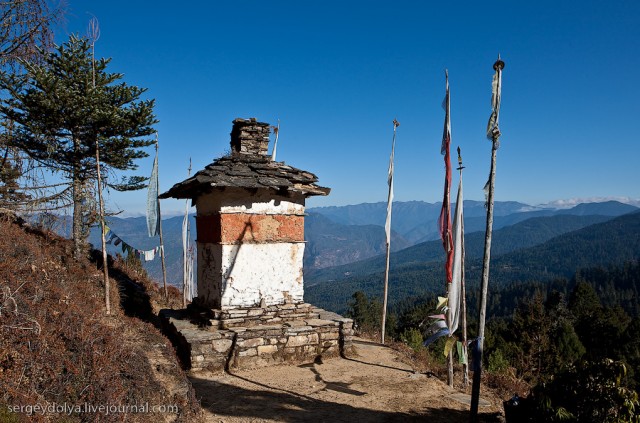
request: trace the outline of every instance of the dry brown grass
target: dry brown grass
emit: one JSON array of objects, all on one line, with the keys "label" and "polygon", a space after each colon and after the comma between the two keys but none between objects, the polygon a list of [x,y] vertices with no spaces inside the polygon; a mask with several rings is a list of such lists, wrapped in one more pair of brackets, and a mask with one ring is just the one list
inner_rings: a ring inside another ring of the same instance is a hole
[{"label": "dry brown grass", "polygon": [[[198,419],[200,409],[168,342],[151,324],[126,316],[118,306],[120,298],[115,280],[111,292],[112,316],[105,316],[103,279],[95,264],[87,260],[78,261],[72,260],[72,243],[49,232],[41,232],[16,224],[13,218],[5,216],[0,217],[0,420],[29,421],[193,421]],[[62,416],[53,414],[33,415],[9,413],[7,407],[43,405],[51,403],[77,405],[86,403],[94,405],[130,405],[137,404],[162,405],[177,404],[179,414],[111,414],[73,413],[61,420]],[[159,382],[164,377],[150,359],[150,353],[154,348],[161,352],[165,373],[171,373],[172,380],[183,380],[187,385],[176,388]]]}]

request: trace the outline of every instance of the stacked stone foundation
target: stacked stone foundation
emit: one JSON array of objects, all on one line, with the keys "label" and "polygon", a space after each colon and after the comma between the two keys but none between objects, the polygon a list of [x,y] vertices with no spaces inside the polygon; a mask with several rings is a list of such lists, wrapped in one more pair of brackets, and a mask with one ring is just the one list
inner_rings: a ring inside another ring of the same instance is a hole
[{"label": "stacked stone foundation", "polygon": [[353,321],[340,315],[317,308],[307,303],[274,305],[265,307],[239,308],[220,310],[205,310],[192,307],[182,310],[161,310],[160,315],[163,328],[173,341],[184,364],[192,371],[204,370],[218,372],[226,370],[255,368],[284,363],[301,363],[312,362],[318,359],[340,356],[346,357],[353,354]]}]

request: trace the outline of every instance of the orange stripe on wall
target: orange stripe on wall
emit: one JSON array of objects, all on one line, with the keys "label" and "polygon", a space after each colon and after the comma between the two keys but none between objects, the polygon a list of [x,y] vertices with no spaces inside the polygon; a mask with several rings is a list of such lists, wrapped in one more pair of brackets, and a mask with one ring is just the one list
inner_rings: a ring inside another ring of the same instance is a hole
[{"label": "orange stripe on wall", "polygon": [[292,242],[304,242],[304,215],[278,215],[235,213],[228,213],[196,217],[198,242],[245,243]]}]

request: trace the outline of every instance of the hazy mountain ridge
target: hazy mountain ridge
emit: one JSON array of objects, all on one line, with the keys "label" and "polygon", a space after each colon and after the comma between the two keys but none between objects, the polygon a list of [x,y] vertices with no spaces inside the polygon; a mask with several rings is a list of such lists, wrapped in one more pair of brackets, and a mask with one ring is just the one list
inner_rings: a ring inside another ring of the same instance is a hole
[{"label": "hazy mountain ridge", "polygon": [[[316,283],[315,269],[344,264],[373,257],[385,253],[384,220],[386,213],[386,202],[339,207],[309,208],[305,226],[307,245],[304,261],[309,284]],[[573,215],[606,214],[611,216],[638,209],[632,206],[612,201],[605,203],[588,203],[569,209],[552,210],[548,209],[530,211],[531,206],[516,202],[496,202],[496,210],[500,213],[508,213],[514,210],[523,210],[516,213],[497,215],[494,221],[495,229],[512,225],[535,216],[556,215]],[[182,284],[182,252],[181,229],[183,216],[176,216],[162,220],[165,247],[168,283],[178,285]],[[111,229],[133,247],[141,250],[154,248],[159,245],[159,238],[148,238],[145,217],[124,218],[110,217],[108,221]],[[441,205],[416,201],[394,203],[394,213],[392,222],[404,223],[400,228],[407,228],[421,219],[426,227],[429,218],[435,228]],[[465,200],[465,225],[469,244],[467,254],[473,256],[471,239],[480,235],[472,235],[473,229],[484,230],[484,202]],[[443,254],[440,242],[436,241],[423,252],[409,249],[405,254],[416,254],[415,261],[436,260]],[[410,247],[416,242],[406,238],[392,227],[392,251],[397,252],[405,247]],[[153,261],[144,264],[151,276],[158,281],[162,281],[162,273],[159,256]],[[362,218],[361,225],[347,225],[338,223],[325,213],[316,213],[319,209],[333,216],[345,216],[341,220],[352,221]],[[94,227],[89,240],[95,247],[100,245],[99,229]],[[58,228],[58,233],[66,233],[70,226],[65,218]],[[190,215],[192,240],[195,240],[195,219]],[[108,251],[112,254],[122,252],[120,247],[108,246]],[[364,223],[369,221],[382,221],[381,225]],[[496,241],[494,252],[498,253],[500,242]],[[409,231],[415,231],[419,224]]]},{"label": "hazy mountain ridge", "polygon": [[[332,221],[323,215],[311,212],[305,219],[305,231],[307,243],[305,248],[304,267],[310,269],[315,269],[336,266],[366,259],[386,252],[386,237],[384,228],[376,225],[343,225]],[[392,251],[398,251],[412,244],[392,230],[391,239]]]},{"label": "hazy mountain ridge", "polygon": [[[394,202],[391,228],[407,240],[414,244],[420,242],[439,238],[437,223],[443,203],[429,203],[421,201],[409,201],[407,202]],[[368,224],[381,226],[385,226],[387,202],[382,202],[342,206],[317,207],[308,209],[308,213],[315,213],[323,215],[335,222],[345,225],[364,225]],[[495,202],[494,211],[495,216],[504,216],[530,210],[532,206],[523,203],[509,201],[505,202]],[[486,213],[483,201],[464,200],[465,217],[483,217]],[[452,211],[455,207],[455,202],[452,206]]]},{"label": "hazy mountain ridge", "polygon": [[[556,216],[535,217],[495,231],[492,238],[492,257],[495,258],[503,254],[516,250],[540,244],[556,236],[611,219],[609,216],[582,216],[558,215]],[[310,270],[305,273],[307,285],[313,285],[323,281],[338,279],[346,273],[360,276],[385,270],[385,256],[378,256],[361,262],[330,268],[315,270]],[[441,263],[444,259],[444,252],[441,240],[421,243],[391,254],[390,261],[391,268],[395,269],[415,263],[436,261]],[[484,232],[465,233],[465,254],[467,260],[482,257],[484,250]]]},{"label": "hazy mountain ridge", "polygon": [[[595,266],[604,266],[636,260],[640,257],[640,212],[634,212],[554,237],[542,244],[513,251],[491,259],[490,282],[493,286],[538,280],[543,281],[571,277],[576,270]],[[400,264],[390,272],[390,297],[392,302],[430,293],[443,293],[443,258],[439,261],[424,262],[416,261],[408,261]],[[340,311],[344,309],[353,292],[361,290],[370,295],[381,296],[383,273],[378,272],[364,275],[346,275],[341,279],[308,286],[304,299],[320,306]],[[475,258],[466,261],[466,283],[471,287],[478,285],[482,267],[482,258]]]}]

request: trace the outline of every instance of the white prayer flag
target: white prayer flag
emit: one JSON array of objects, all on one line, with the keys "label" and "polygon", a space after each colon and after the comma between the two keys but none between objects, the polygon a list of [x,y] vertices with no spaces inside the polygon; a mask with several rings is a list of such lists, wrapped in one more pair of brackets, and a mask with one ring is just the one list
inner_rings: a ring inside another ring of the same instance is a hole
[{"label": "white prayer flag", "polygon": [[386,221],[385,226],[386,240],[386,244],[390,246],[391,230],[391,216],[392,212],[393,192],[393,184],[394,162],[394,155],[396,135],[396,129],[399,125],[398,121],[394,119],[393,123],[394,125],[394,133],[392,143],[392,147],[389,164],[388,173],[388,200]]},{"label": "white prayer flag", "polygon": [[147,216],[148,236],[153,237],[159,234],[160,216],[158,194],[158,157],[157,150],[153,165],[151,176],[149,180],[147,204]]},{"label": "white prayer flag", "polygon": [[462,177],[459,183],[453,227],[453,241],[454,249],[453,254],[452,277],[452,281],[449,286],[448,299],[447,322],[450,334],[452,334],[457,330],[459,322],[461,301],[463,262],[464,231],[463,210],[463,198]]}]

